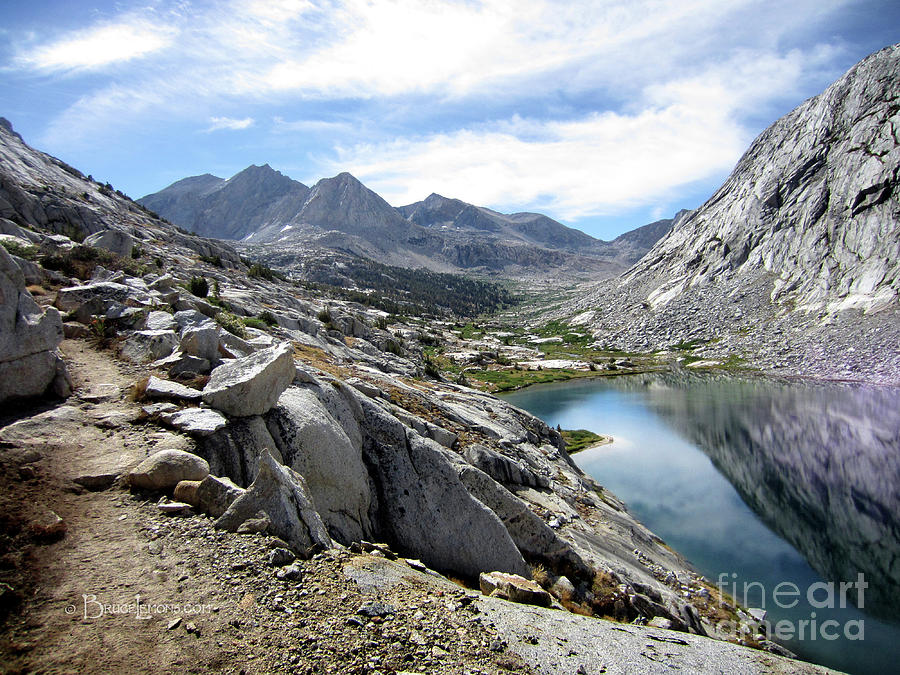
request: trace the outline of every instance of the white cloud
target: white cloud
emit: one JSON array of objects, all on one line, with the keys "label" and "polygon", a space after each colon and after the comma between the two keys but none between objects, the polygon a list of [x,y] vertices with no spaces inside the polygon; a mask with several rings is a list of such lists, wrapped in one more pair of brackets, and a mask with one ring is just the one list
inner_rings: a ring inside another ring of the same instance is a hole
[{"label": "white cloud", "polygon": [[341,151],[331,170],[349,170],[395,205],[411,203],[434,191],[474,203],[489,205],[518,204],[525,208],[551,212],[567,220],[606,214],[657,200],[676,188],[730,168],[747,142],[740,128],[719,112],[674,105],[630,116],[612,113],[595,114],[569,122],[513,121],[526,134],[517,134],[498,129],[467,129],[416,140],[398,140],[387,144],[355,146]]},{"label": "white cloud", "polygon": [[95,69],[117,62],[128,61],[151,54],[171,45],[177,32],[174,27],[139,19],[131,19],[123,22],[104,24],[76,32],[54,42],[29,49],[27,53],[19,56],[19,62],[27,67],[45,71],[64,71],[82,69]]},{"label": "white cloud", "polygon": [[359,126],[348,121],[336,121],[312,119],[286,120],[278,115],[273,118],[273,130],[279,133],[292,133],[294,132],[303,133],[327,134],[336,133],[344,134],[359,133]]},{"label": "white cloud", "polygon": [[[744,116],[788,99],[834,63],[835,52],[824,46],[786,53],[779,45],[810,22],[856,0],[614,0],[578,2],[498,0],[232,0],[227,3],[188,3],[177,0],[155,0],[154,9],[132,10],[114,20],[41,44],[26,38],[15,65],[43,72],[92,71],[91,89],[52,120],[43,140],[57,149],[107,138],[116,130],[153,129],[157,123],[211,121],[206,131],[245,129],[257,123],[239,106],[252,103],[254,116],[271,121],[271,146],[284,148],[290,133],[303,140],[303,155],[325,171],[351,170],[395,203],[414,201],[434,191],[488,205],[544,209],[571,220],[671,198],[680,187],[727,171],[750,140]],[[322,154],[341,141],[333,159]],[[214,116],[225,109],[237,117]]]},{"label": "white cloud", "polygon": [[536,209],[573,222],[585,217],[611,215],[636,206],[653,206],[671,198],[679,188],[722,174],[733,167],[752,139],[740,120],[747,107],[758,107],[773,92],[793,89],[808,70],[818,68],[830,58],[831,51],[822,48],[811,53],[791,52],[781,58],[766,52],[739,51],[731,61],[714,64],[690,77],[652,85],[636,96],[630,112],[597,112],[566,121],[526,119],[517,116],[486,125],[422,137],[340,148],[330,171],[349,170],[393,204],[400,205],[420,200],[432,191],[481,205]]},{"label": "white cloud", "polygon": [[241,130],[246,129],[254,124],[254,119],[250,117],[240,119],[236,119],[227,117],[219,117],[215,116],[210,118],[210,125],[205,131],[210,132],[220,130]]}]

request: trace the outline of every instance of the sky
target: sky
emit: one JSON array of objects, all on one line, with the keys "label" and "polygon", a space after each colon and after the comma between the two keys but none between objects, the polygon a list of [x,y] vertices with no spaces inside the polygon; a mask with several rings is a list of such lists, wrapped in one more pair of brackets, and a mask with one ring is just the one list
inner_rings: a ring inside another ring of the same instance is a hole
[{"label": "sky", "polygon": [[186,176],[210,173],[227,178],[251,164],[266,164],[307,185],[347,170],[396,207],[423,199],[433,192],[505,212],[537,211],[603,239],[703,203],[725,179],[751,141],[772,122],[824,88],[863,57],[900,39],[900,4],[894,0],[567,0],[252,0],[107,2],[3,0],[0,30],[0,112],[28,142],[138,199]]}]

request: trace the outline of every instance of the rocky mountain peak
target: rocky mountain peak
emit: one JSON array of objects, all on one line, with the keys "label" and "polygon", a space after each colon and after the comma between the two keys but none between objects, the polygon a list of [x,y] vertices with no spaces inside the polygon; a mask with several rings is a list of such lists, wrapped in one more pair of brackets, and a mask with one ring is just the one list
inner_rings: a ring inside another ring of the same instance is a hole
[{"label": "rocky mountain peak", "polygon": [[[881,378],[895,378],[898,355],[892,344],[900,339],[898,299],[900,276],[900,45],[894,45],[867,57],[819,95],[808,100],[765,130],[752,144],[720,189],[701,208],[679,217],[669,233],[615,284],[602,284],[573,305],[596,336],[627,349],[663,350],[674,344],[709,344],[701,350],[705,357],[751,360],[760,367],[781,368],[788,372],[833,374],[838,363],[843,377],[873,377],[876,367]],[[876,361],[855,357],[860,344],[868,354],[879,353]]]},{"label": "rocky mountain peak", "polygon": [[776,275],[771,300],[814,309],[877,308],[895,300],[900,286],[900,208],[896,194],[900,164],[898,89],[900,82],[900,46],[891,46],[863,60],[820,95],[809,100],[771,126],[754,141],[724,185],[702,207],[683,220],[628,275],[629,280],[654,274],[663,282],[650,297],[651,304],[669,300],[682,291],[726,276],[763,272]]}]

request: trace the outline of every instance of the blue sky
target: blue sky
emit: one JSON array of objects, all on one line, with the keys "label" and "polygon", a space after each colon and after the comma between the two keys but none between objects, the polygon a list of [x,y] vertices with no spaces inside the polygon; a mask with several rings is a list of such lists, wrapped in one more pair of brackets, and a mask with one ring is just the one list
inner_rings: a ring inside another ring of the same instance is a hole
[{"label": "blue sky", "polygon": [[722,182],[753,138],[774,120],[825,87],[865,55],[900,39],[900,2],[866,0],[613,0],[603,1],[277,0],[99,2],[4,2],[0,41],[0,111],[31,144],[138,198],[185,176],[209,172],[226,178],[249,165],[265,163],[308,185],[346,169],[396,206],[420,200],[432,192],[505,211],[537,210],[603,239],[703,202]]}]

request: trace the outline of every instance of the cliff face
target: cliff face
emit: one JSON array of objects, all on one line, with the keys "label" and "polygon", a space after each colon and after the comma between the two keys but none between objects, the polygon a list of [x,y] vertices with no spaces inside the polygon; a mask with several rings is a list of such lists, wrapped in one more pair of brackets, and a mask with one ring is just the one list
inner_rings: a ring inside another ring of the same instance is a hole
[{"label": "cliff face", "polygon": [[776,275],[770,299],[775,303],[792,303],[801,310],[858,308],[875,310],[895,301],[900,284],[900,204],[897,193],[900,164],[900,45],[880,51],[857,65],[819,96],[809,100],[771,126],[751,146],[724,185],[702,207],[685,219],[624,277],[629,280],[650,276],[664,282],[648,295],[651,304],[664,303],[690,287],[701,286],[723,276],[738,276],[764,271]]},{"label": "cliff face", "polygon": [[[700,208],[679,218],[671,231],[620,279],[585,295],[578,309],[602,310],[582,319],[600,337],[619,339],[626,348],[662,348],[680,340],[721,341],[713,356],[763,357],[763,365],[825,375],[822,361],[840,362],[839,374],[852,376],[866,366],[852,358],[846,363],[847,348],[885,331],[894,339],[900,286],[900,208],[897,189],[900,159],[900,46],[891,46],[863,60],[820,95],[809,100],[771,126],[756,139],[722,187]],[[866,361],[876,360],[885,376],[896,368],[896,352],[878,339],[877,350],[866,352]]]}]

